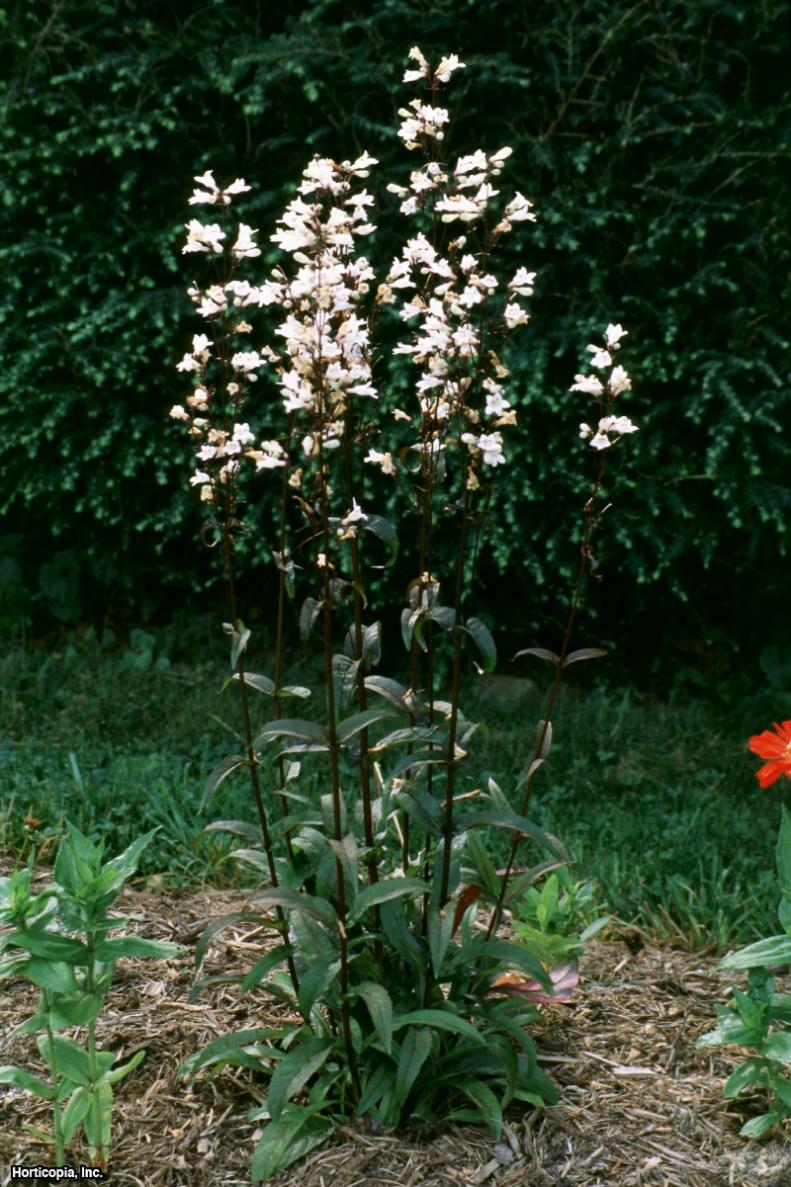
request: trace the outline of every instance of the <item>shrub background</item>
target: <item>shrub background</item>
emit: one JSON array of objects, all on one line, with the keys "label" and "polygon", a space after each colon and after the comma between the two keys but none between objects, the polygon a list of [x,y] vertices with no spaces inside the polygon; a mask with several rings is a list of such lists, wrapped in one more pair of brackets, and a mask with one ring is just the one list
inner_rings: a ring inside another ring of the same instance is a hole
[{"label": "shrub background", "polygon": [[[368,149],[382,162],[370,182],[382,201],[373,259],[387,265],[406,226],[384,185],[412,168],[396,137],[396,110],[412,93],[399,83],[407,51],[418,43],[430,59],[456,51],[467,64],[443,98],[457,114],[447,153],[513,146],[507,182],[534,200],[540,221],[523,236],[513,261],[539,271],[531,324],[512,359],[512,400],[521,415],[492,515],[491,548],[481,556],[482,603],[518,643],[552,645],[561,591],[575,564],[576,511],[586,496],[585,450],[576,433],[591,411],[568,387],[608,320],[629,328],[622,358],[635,383],[627,411],[643,430],[618,457],[609,493],[616,505],[601,544],[602,581],[587,600],[597,639],[619,639],[624,652],[686,662],[701,681],[733,675],[735,652],[761,651],[766,672],[782,667],[784,576],[791,494],[788,463],[789,115],[787,6],[779,1],[663,0],[506,3],[499,0],[302,0],[274,13],[266,2],[32,0],[0,9],[4,87],[2,236],[5,264],[0,300],[0,619],[118,622],[168,615],[210,580],[211,558],[195,561],[200,511],[186,484],[190,460],[166,410],[185,393],[175,366],[196,327],[183,293],[191,270],[180,249],[192,176],[213,167],[219,179],[243,175],[256,188],[242,209],[264,244],[310,153],[343,157]],[[251,602],[266,605],[269,540],[256,531],[249,538],[245,564],[256,575]],[[276,495],[263,481],[254,492],[250,523],[268,523]],[[262,375],[253,423],[264,430],[276,390]],[[386,380],[384,404],[404,398],[408,371],[395,369]],[[260,276],[277,257],[264,252]]]}]

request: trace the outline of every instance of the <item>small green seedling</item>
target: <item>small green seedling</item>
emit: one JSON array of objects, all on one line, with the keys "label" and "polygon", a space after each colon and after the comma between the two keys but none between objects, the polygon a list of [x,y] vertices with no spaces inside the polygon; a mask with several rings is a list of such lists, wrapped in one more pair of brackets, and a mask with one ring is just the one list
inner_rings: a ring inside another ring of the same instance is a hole
[{"label": "small green seedling", "polygon": [[[140,854],[157,829],[134,841],[121,855],[102,864],[103,844],[95,845],[70,824],[68,834],[60,844],[54,870],[54,884],[35,896],[31,894],[32,860],[27,868],[0,879],[0,923],[12,924],[12,930],[0,938],[0,977],[23,976],[41,991],[37,1012],[13,1032],[13,1036],[37,1032],[37,1046],[50,1071],[49,1082],[14,1066],[0,1066],[0,1083],[12,1084],[52,1103],[53,1133],[31,1125],[25,1128],[55,1149],[56,1167],[64,1166],[66,1149],[82,1124],[92,1160],[106,1170],[111,1144],[112,1086],[140,1064],[146,1052],[138,1050],[128,1062],[115,1066],[115,1054],[97,1049],[96,1021],[111,983],[116,962],[121,957],[175,957],[185,952],[179,946],[128,935],[108,936],[127,920],[107,913],[128,878],[135,872]],[[87,1026],[86,1047],[61,1031]]]}]

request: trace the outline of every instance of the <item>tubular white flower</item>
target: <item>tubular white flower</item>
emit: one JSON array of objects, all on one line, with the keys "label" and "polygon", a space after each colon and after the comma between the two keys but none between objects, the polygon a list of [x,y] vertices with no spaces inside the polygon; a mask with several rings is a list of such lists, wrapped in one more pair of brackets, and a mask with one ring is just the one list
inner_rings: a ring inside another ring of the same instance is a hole
[{"label": "tubular white flower", "polygon": [[182,249],[182,254],[194,252],[212,252],[220,254],[223,250],[221,241],[226,237],[219,224],[204,225],[194,218],[190,223],[185,225],[188,235],[187,242]]},{"label": "tubular white flower", "polygon": [[574,391],[578,391],[598,397],[602,396],[604,392],[604,387],[600,380],[595,376],[585,376],[578,373],[575,377],[575,383],[571,386],[569,390]]},{"label": "tubular white flower", "polygon": [[232,252],[235,258],[239,259],[244,258],[254,258],[261,255],[261,250],[257,246],[251,236],[257,232],[244,223],[240,223],[238,231],[237,239],[232,248]]},{"label": "tubular white flower", "polygon": [[628,374],[622,366],[615,366],[612,371],[608,382],[608,388],[611,395],[614,398],[626,391],[631,390],[631,380]]}]

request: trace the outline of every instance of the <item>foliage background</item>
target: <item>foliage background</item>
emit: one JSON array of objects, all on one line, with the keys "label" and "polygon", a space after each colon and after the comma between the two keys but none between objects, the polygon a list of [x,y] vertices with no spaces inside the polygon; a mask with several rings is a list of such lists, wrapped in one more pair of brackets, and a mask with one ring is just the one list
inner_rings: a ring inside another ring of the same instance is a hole
[{"label": "foliage background", "polygon": [[[351,156],[367,149],[380,159],[378,193],[412,167],[396,138],[397,108],[412,93],[399,83],[408,47],[419,43],[430,58],[456,51],[468,65],[446,94],[457,119],[448,153],[513,146],[509,183],[533,199],[540,218],[512,260],[539,271],[531,325],[510,362],[520,423],[492,518],[492,549],[481,557],[482,604],[518,645],[553,645],[562,592],[575,565],[577,510],[586,497],[585,452],[576,427],[590,412],[569,385],[608,320],[630,329],[622,354],[635,386],[627,411],[643,430],[622,451],[609,492],[615,505],[600,551],[602,579],[587,599],[595,641],[615,639],[632,661],[649,656],[659,676],[680,664],[698,682],[734,678],[737,652],[760,654],[765,673],[788,688],[784,596],[790,498],[785,432],[789,423],[789,113],[787,8],[778,0],[640,0],[603,5],[593,0],[306,0],[278,6],[246,0],[28,0],[0,8],[4,180],[0,225],[5,263],[0,312],[0,619],[109,624],[170,617],[174,608],[201,596],[213,567],[194,550],[201,515],[186,485],[189,462],[178,427],[167,424],[166,410],[185,393],[174,367],[196,328],[183,291],[192,276],[180,249],[192,176],[212,167],[220,179],[244,175],[256,187],[243,211],[265,242],[309,155]],[[269,586],[266,531],[251,533],[246,564],[255,574],[252,602],[265,608]],[[395,210],[379,216],[378,259],[389,263],[405,226]],[[248,509],[251,523],[267,525],[276,495],[261,485]],[[397,369],[388,378],[389,400],[403,398],[406,375]],[[262,430],[275,392],[260,380]]]}]

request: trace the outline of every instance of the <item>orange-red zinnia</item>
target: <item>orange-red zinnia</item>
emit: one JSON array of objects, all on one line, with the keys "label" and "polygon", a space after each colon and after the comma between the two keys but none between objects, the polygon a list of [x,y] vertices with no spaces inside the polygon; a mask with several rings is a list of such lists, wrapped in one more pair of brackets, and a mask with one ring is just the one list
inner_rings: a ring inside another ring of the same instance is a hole
[{"label": "orange-red zinnia", "polygon": [[762,788],[768,787],[783,774],[791,780],[791,719],[780,724],[774,723],[775,734],[768,729],[749,739],[749,749],[760,757],[769,760],[755,773]]}]

